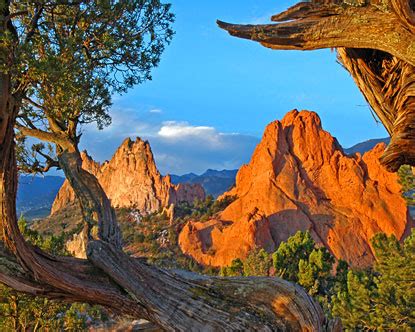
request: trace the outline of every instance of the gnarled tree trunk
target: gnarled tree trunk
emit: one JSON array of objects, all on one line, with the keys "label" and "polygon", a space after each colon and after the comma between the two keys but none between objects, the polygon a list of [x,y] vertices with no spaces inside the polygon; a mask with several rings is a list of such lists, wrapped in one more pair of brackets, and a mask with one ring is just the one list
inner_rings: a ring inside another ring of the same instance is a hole
[{"label": "gnarled tree trunk", "polygon": [[403,163],[415,166],[415,112],[414,108],[415,78],[415,16],[412,0],[341,1],[337,0],[325,1],[314,0],[309,2],[302,2],[271,18],[277,24],[255,25],[244,25],[230,24],[218,21],[219,26],[234,36],[259,42],[266,47],[279,50],[312,50],[324,48],[337,48],[340,60],[353,77],[359,88],[391,136],[391,142],[380,161],[389,171],[396,172]]},{"label": "gnarled tree trunk", "polygon": [[59,163],[80,202],[84,221],[87,225],[89,230],[88,232],[89,238],[104,239],[120,250],[122,246],[121,234],[117,222],[115,213],[108,198],[95,176],[91,174],[82,168],[82,159],[76,144],[68,144],[68,147],[59,147],[59,152],[58,157]]}]

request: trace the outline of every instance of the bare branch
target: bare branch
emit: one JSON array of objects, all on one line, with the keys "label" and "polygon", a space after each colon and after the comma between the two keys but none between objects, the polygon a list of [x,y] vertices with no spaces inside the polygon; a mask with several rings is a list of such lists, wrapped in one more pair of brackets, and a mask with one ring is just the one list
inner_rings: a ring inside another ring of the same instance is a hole
[{"label": "bare branch", "polygon": [[38,5],[40,6],[36,7],[34,16],[33,16],[29,26],[29,29],[26,35],[24,42],[25,44],[29,42],[33,36],[37,28],[39,20],[41,17],[43,10],[43,5]]},{"label": "bare branch", "polygon": [[72,146],[70,142],[67,138],[56,133],[52,133],[37,129],[28,128],[20,125],[16,125],[16,127],[23,135],[28,136],[34,137],[40,140],[48,142],[54,143],[64,148],[66,147],[70,147]]},{"label": "bare branch", "polygon": [[415,57],[413,35],[394,13],[380,11],[374,6],[360,7],[343,7],[332,5],[319,6],[309,3],[305,4],[301,3],[284,13],[274,16],[274,20],[294,20],[282,23],[261,25],[243,25],[231,24],[220,21],[217,22],[220,28],[227,30],[233,36],[259,42],[266,47],[281,50],[313,50],[325,48],[352,48],[375,49],[386,52],[415,65]]}]

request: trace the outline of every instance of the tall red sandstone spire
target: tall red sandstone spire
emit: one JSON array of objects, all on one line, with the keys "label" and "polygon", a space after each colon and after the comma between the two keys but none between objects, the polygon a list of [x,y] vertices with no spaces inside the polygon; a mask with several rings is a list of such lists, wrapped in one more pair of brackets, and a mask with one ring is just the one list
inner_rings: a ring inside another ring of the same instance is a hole
[{"label": "tall red sandstone spire", "polygon": [[376,233],[381,232],[401,238],[411,225],[405,201],[401,196],[401,190],[396,174],[389,173],[379,164],[378,159],[385,148],[382,143],[364,155],[349,156],[345,154],[336,139],[322,129],[320,117],[314,112],[293,110],[286,115],[283,120],[270,123],[265,130],[262,140],[256,149],[249,164],[242,166],[238,173],[235,188],[224,194],[237,196],[236,200],[222,212],[218,220],[212,220],[206,223],[192,222],[186,225],[180,235],[179,240],[182,250],[201,263],[217,266],[229,265],[234,258],[246,256],[249,251],[256,247],[264,247],[270,251],[299,230],[309,230],[316,241],[327,246],[336,257],[344,259],[356,266],[367,266],[373,259],[370,240]]}]

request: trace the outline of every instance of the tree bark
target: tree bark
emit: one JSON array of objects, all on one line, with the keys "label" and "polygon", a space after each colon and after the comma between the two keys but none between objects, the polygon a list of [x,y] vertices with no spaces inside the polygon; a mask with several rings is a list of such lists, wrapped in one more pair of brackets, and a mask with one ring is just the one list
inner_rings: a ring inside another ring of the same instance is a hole
[{"label": "tree bark", "polygon": [[285,330],[294,331],[322,331],[326,329],[326,321],[320,307],[298,286],[278,278],[231,278],[209,277],[182,271],[168,271],[155,268],[138,260],[134,260],[103,241],[91,241],[88,246],[88,258],[97,266],[110,275],[121,286],[148,309],[150,320],[169,331],[281,331]]},{"label": "tree bark", "polygon": [[234,36],[256,41],[269,48],[280,50],[311,50],[325,48],[337,48],[340,60],[352,76],[368,102],[391,136],[391,142],[380,161],[391,172],[397,171],[401,165],[407,164],[415,166],[415,112],[414,108],[415,74],[415,16],[409,0],[373,1],[369,4],[356,7],[337,1],[320,1],[302,2],[271,18],[277,24],[257,25],[244,25],[230,24],[218,21],[219,26]]},{"label": "tree bark", "polygon": [[95,176],[91,174],[82,168],[82,158],[76,145],[69,145],[69,147],[59,147],[60,152],[58,156],[59,163],[80,202],[83,216],[83,220],[88,224],[88,237],[103,240],[114,245],[117,249],[122,249],[122,240],[121,233],[118,226],[114,209],[111,207],[111,203]]},{"label": "tree bark", "polygon": [[393,172],[397,171],[402,164],[415,165],[415,67],[397,58],[379,51],[371,50],[349,49],[340,48],[338,51],[339,60],[352,75],[357,85],[374,111],[385,126],[391,137],[391,142],[381,158],[381,162],[387,169]]},{"label": "tree bark", "polygon": [[[105,275],[89,263],[84,261],[68,257],[55,257],[29,245],[25,241],[19,230],[16,215],[17,168],[16,166],[14,136],[14,125],[16,108],[12,101],[14,97],[7,93],[2,95],[1,105],[4,113],[0,114],[2,129],[0,133],[0,219],[3,240],[11,252],[16,256],[17,260],[13,261],[12,256],[8,255],[5,249],[0,250],[0,281],[13,288],[34,295],[41,295],[71,301],[76,301],[101,304],[117,312],[133,314],[146,317],[146,312],[121,289]],[[8,84],[4,75],[0,84],[2,92],[7,90],[2,88]],[[3,107],[5,100],[7,107]]]}]

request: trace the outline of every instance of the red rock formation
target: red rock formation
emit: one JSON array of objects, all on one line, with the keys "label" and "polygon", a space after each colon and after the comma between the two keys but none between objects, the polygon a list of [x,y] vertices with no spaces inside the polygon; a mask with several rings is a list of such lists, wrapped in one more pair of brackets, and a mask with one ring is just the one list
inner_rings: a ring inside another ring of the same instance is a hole
[{"label": "red rock formation", "polygon": [[[129,139],[125,140],[115,153],[110,161],[105,162],[102,166],[95,162],[86,153],[82,153],[83,163],[83,167],[97,177],[104,190],[110,199],[113,206],[117,208],[134,208],[139,210],[144,214],[151,212],[158,211],[159,209],[182,201],[193,202],[195,198],[201,199],[205,199],[205,193],[203,189],[200,185],[187,184],[175,185],[171,183],[170,175],[163,177],[157,169],[149,143],[138,138],[134,142]],[[53,204],[51,214],[55,213],[75,200],[75,195],[68,181],[65,181],[58,194]]]},{"label": "red rock formation", "polygon": [[387,173],[378,160],[386,146],[382,143],[364,155],[349,156],[345,154],[336,139],[322,129],[320,119],[315,112],[293,110],[287,114],[282,121],[275,121],[268,125],[261,141],[255,151],[249,164],[242,166],[238,173],[235,188],[225,194],[239,197],[221,213],[218,220],[212,220],[206,223],[191,222],[184,227],[179,237],[179,243],[184,253],[192,255],[199,263],[216,266],[227,266],[236,258],[244,258],[252,248],[261,247],[271,250],[299,230],[309,230],[316,241],[327,246],[337,258],[341,258],[356,266],[366,266],[372,262],[373,258],[370,240],[376,233],[381,232],[401,238],[411,222],[396,174]]}]

